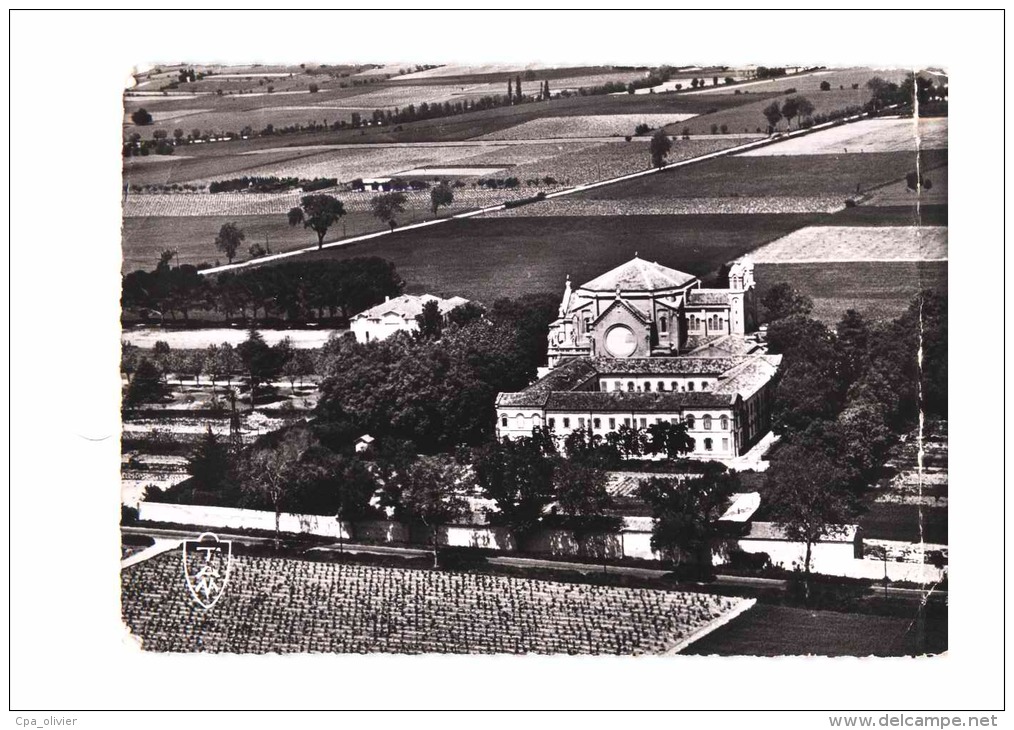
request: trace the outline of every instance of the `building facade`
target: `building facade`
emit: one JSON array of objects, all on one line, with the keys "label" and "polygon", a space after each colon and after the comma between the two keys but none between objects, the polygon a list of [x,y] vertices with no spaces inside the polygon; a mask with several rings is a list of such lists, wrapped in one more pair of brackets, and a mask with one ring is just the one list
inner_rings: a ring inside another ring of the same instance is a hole
[{"label": "building facade", "polygon": [[749,333],[756,326],[753,267],[748,261],[731,266],[728,289],[703,289],[696,277],[636,258],[572,291],[568,279],[557,319],[550,325],[548,363],[539,380],[520,392],[497,395],[497,435],[503,439],[530,435],[535,427],[549,427],[561,439],[580,428],[602,435],[624,426],[645,428],[659,421],[684,422],[696,444],[692,457],[733,458],[747,451],[770,427],[771,384],[782,357],[766,354],[763,344]]},{"label": "building facade", "polygon": [[469,302],[460,296],[444,299],[427,294],[418,296],[404,295],[393,298],[388,297],[385,302],[362,312],[351,318],[350,327],[358,342],[363,343],[384,339],[399,331],[418,332],[418,324],[416,317],[422,314],[423,308],[430,301],[436,302],[441,314],[445,317],[451,310]]}]

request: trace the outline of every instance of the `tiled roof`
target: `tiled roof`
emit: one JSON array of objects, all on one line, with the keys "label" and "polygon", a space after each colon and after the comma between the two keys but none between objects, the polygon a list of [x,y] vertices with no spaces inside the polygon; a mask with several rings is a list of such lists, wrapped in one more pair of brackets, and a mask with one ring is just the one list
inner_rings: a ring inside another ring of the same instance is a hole
[{"label": "tiled roof", "polygon": [[572,391],[593,382],[598,374],[589,358],[579,357],[567,361],[521,392],[499,394],[496,401],[497,406],[516,406],[539,407],[544,406],[549,395],[555,391]]},{"label": "tiled roof", "polygon": [[395,314],[406,319],[413,319],[422,313],[424,305],[431,301],[437,302],[440,312],[445,314],[456,307],[468,302],[468,300],[457,296],[446,300],[426,293],[418,296],[405,294],[388,300],[356,315],[353,319],[382,317],[389,314]]},{"label": "tiled roof", "polygon": [[755,339],[745,337],[741,335],[724,335],[710,341],[692,350],[688,355],[692,357],[724,357],[749,355],[759,350],[762,346]]},{"label": "tiled roof", "polygon": [[634,291],[650,291],[683,287],[695,281],[697,277],[659,264],[645,261],[635,256],[635,258],[601,275],[579,288],[594,291],[615,291],[616,289]]},{"label": "tiled roof", "polygon": [[720,289],[693,289],[688,292],[687,297],[687,306],[729,305],[728,293],[729,294],[728,290]]},{"label": "tiled roof", "polygon": [[738,395],[746,399],[755,393],[774,376],[782,359],[782,355],[758,355],[749,357],[727,372],[720,378],[713,391],[720,394]]},{"label": "tiled roof", "polygon": [[718,408],[731,406],[735,399],[732,395],[706,391],[684,392],[631,392],[573,391],[571,392],[553,392],[548,398],[545,405],[546,411],[642,412],[678,411],[683,408]]},{"label": "tiled roof", "polygon": [[615,308],[620,307],[624,308],[632,314],[636,319],[645,324],[650,322],[648,316],[622,299],[617,299],[609,306],[594,320],[593,324],[596,324]]},{"label": "tiled roof", "polygon": [[718,376],[741,362],[740,358],[688,357],[617,358],[591,358],[595,370],[601,375],[707,375]]}]

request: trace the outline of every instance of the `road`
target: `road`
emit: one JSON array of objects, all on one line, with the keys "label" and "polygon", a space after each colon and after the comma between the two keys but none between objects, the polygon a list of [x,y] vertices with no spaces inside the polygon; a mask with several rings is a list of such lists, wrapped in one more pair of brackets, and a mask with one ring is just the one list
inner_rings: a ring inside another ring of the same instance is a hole
[{"label": "road", "polygon": [[[715,152],[661,166],[574,187],[548,194],[545,199],[559,198],[617,183],[663,172],[773,144],[833,127],[841,123],[849,123],[865,118],[867,114],[860,114],[844,119],[782,134],[778,136],[756,140]],[[400,234],[406,231],[444,224],[454,220],[471,218],[506,209],[506,205],[498,204],[427,221],[406,225],[393,230],[384,230],[323,244],[322,248],[329,249]],[[304,248],[257,258],[241,262],[203,269],[199,273],[207,275],[243,269],[318,251],[318,246]]]}]

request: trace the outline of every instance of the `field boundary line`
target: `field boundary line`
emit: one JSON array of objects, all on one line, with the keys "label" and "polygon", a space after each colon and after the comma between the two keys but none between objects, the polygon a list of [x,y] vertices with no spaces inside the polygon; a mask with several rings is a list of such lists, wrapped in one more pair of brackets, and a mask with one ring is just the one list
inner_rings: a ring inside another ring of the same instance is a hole
[{"label": "field boundary line", "polygon": [[686,637],[665,651],[664,656],[679,654],[692,644],[738,617],[754,606],[757,602],[756,598],[743,599],[741,604],[696,630]]},{"label": "field boundary line", "polygon": [[[547,194],[542,200],[554,199],[621,182],[663,172],[720,157],[733,155],[752,149],[763,147],[857,121],[870,116],[866,111],[855,115],[806,128],[783,133],[779,136],[755,140],[739,145],[657,167],[643,170]],[[392,230],[383,230],[325,244],[321,246],[311,246],[236,263],[207,268],[197,272],[203,275],[214,274],[259,266],[268,263],[329,248],[341,247],[403,232],[509,209],[504,203],[408,225]],[[539,201],[533,201],[528,205],[537,205]]]}]

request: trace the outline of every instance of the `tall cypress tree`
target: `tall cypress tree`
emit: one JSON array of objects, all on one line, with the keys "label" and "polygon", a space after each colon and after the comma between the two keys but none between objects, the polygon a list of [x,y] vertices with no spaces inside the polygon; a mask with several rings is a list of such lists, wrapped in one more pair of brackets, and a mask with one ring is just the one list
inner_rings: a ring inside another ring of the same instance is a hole
[{"label": "tall cypress tree", "polygon": [[510,103],[513,99],[513,88],[512,81],[509,77],[508,81],[507,98]]},{"label": "tall cypress tree", "polygon": [[515,79],[515,89],[516,97],[519,102],[522,100],[522,90],[521,77],[519,73]]}]

